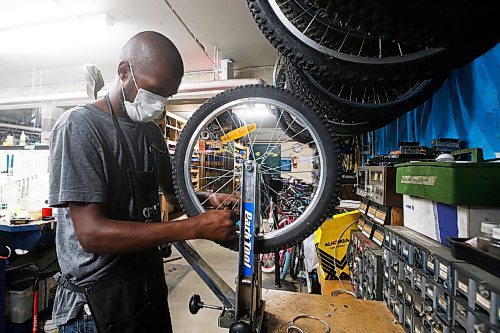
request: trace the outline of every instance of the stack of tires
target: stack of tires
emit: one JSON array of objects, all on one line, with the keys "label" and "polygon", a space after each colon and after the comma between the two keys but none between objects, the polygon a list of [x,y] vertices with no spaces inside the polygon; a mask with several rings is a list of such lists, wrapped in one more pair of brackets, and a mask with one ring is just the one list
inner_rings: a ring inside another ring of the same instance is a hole
[{"label": "stack of tires", "polygon": [[441,86],[449,71],[465,64],[495,46],[500,39],[500,25],[496,24],[500,11],[500,2],[493,0],[422,0],[418,1],[400,0],[247,0],[252,15],[262,32],[283,57],[282,70],[276,70],[277,81],[301,96],[325,114],[335,133],[349,135],[367,132],[384,126],[406,112],[418,106],[431,97]]}]

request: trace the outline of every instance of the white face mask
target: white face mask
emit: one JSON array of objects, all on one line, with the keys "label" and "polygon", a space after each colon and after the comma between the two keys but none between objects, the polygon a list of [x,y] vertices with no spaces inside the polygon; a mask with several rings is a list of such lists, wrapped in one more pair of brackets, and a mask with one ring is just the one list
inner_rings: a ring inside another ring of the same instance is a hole
[{"label": "white face mask", "polygon": [[153,121],[159,118],[162,114],[168,98],[164,97],[138,87],[133,72],[131,65],[130,67],[133,81],[138,91],[133,103],[127,101],[124,92],[122,84],[122,93],[127,114],[131,120],[143,123]]}]

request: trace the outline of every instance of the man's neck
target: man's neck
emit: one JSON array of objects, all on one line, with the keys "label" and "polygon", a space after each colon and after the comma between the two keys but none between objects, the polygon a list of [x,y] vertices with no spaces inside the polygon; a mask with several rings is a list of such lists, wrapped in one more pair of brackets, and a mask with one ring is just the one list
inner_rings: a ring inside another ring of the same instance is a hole
[{"label": "man's neck", "polygon": [[[117,117],[121,117],[123,118],[128,117],[124,111],[122,107],[119,94],[113,89],[112,88],[109,92],[109,96],[110,102],[114,112]],[[102,98],[97,100],[92,103],[93,104],[103,111],[103,112],[110,113],[111,110],[109,110],[104,98]]]}]

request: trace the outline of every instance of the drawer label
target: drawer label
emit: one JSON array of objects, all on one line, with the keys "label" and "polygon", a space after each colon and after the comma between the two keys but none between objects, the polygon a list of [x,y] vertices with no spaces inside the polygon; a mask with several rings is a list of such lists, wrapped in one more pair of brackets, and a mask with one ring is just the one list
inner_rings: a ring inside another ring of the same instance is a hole
[{"label": "drawer label", "polygon": [[489,311],[491,305],[491,301],[488,299],[484,297],[478,293],[476,293],[476,299],[477,303],[487,310]]},{"label": "drawer label", "polygon": [[461,291],[467,296],[468,292],[468,285],[462,282],[463,281],[458,281],[458,289]]},{"label": "drawer label", "polygon": [[439,276],[444,280],[446,280],[448,277],[448,266],[444,264],[440,263],[439,266]]}]

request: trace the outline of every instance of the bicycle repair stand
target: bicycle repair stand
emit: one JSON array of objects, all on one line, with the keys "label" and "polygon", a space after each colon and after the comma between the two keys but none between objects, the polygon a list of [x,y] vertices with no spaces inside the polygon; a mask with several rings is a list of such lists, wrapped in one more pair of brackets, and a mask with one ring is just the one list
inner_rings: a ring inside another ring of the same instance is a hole
[{"label": "bicycle repair stand", "polygon": [[219,327],[229,328],[229,333],[259,333],[263,331],[265,301],[262,300],[262,274],[259,257],[254,251],[254,238],[258,231],[260,215],[259,195],[260,191],[259,169],[255,161],[245,160],[243,164],[240,204],[241,211],[240,220],[239,255],[238,273],[236,283],[236,292],[205,262],[189,243],[184,241],[175,243],[175,247],[188,262],[222,303],[223,307],[204,304],[201,300],[199,295],[193,295],[189,304],[190,313],[195,314],[202,308],[222,310],[218,322]]}]

